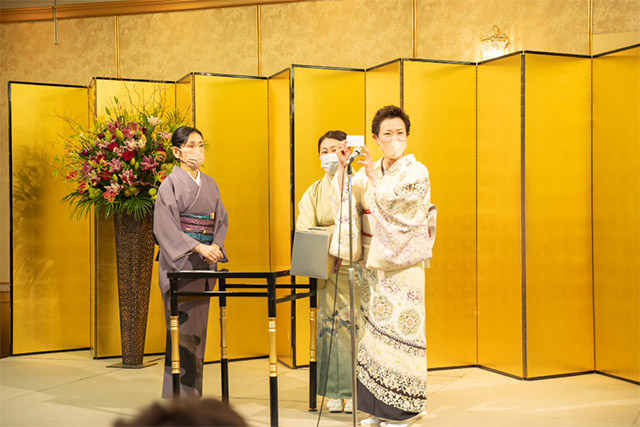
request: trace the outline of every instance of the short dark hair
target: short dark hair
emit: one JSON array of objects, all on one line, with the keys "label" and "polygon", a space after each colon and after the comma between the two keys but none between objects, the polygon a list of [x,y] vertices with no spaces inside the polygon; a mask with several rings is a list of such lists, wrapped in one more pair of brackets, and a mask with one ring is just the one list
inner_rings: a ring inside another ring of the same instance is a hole
[{"label": "short dark hair", "polygon": [[328,138],[338,140],[338,141],[342,141],[346,140],[347,135],[345,132],[338,130],[330,130],[320,137],[318,141],[318,152],[320,152],[320,147],[323,141]]},{"label": "short dark hair", "polygon": [[187,142],[190,135],[195,132],[199,134],[203,139],[203,135],[201,131],[193,127],[186,126],[182,126],[177,129],[174,132],[171,139],[173,147],[180,147]]},{"label": "short dark hair", "polygon": [[379,109],[373,119],[372,123],[371,130],[374,135],[378,136],[380,130],[380,126],[383,121],[387,119],[401,118],[405,124],[406,130],[406,134],[409,135],[411,123],[409,117],[401,108],[394,105],[388,105]]},{"label": "short dark hair", "polygon": [[115,422],[113,426],[120,427],[147,426],[228,426],[244,427],[247,425],[246,421],[227,404],[216,399],[208,398],[199,399],[195,398],[184,399],[178,404],[172,402],[162,403],[155,403],[141,411],[134,419],[120,419]]}]

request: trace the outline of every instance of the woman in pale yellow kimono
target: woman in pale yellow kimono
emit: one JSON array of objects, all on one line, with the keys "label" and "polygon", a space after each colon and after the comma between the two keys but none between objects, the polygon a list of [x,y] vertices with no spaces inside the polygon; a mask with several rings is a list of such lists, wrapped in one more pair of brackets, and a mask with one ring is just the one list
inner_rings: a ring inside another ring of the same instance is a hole
[{"label": "woman in pale yellow kimono", "polygon": [[[373,162],[365,146],[363,166],[352,178],[353,252],[363,268],[363,283],[359,324],[357,383],[358,400],[357,409],[373,416],[361,421],[362,425],[408,426],[426,410],[426,381],[427,373],[425,315],[425,267],[429,265],[435,238],[436,207],[431,204],[429,174],[427,168],[412,155],[405,155],[410,127],[409,118],[400,107],[388,106],[378,110],[372,124],[373,137],[384,153],[383,159]],[[349,225],[347,179],[344,168],[352,151],[343,142],[337,151],[342,166],[337,173],[332,194],[334,215],[338,229],[333,236],[330,252],[346,259],[349,253]]]},{"label": "woman in pale yellow kimono", "polygon": [[[344,264],[339,270],[337,286],[335,272],[325,281],[318,281],[318,304],[319,312],[317,353],[318,367],[318,394],[329,398],[327,405],[330,412],[352,412],[351,351],[349,300],[348,265]],[[333,231],[334,221],[331,199],[333,177],[339,166],[339,159],[335,153],[341,141],[346,140],[346,133],[339,131],[328,131],[318,140],[318,150],[322,166],[326,173],[323,178],[314,182],[303,195],[298,205],[297,230],[307,230],[311,228],[324,228]],[[356,295],[359,295],[359,282],[356,282]],[[360,303],[356,301],[356,307]]]}]

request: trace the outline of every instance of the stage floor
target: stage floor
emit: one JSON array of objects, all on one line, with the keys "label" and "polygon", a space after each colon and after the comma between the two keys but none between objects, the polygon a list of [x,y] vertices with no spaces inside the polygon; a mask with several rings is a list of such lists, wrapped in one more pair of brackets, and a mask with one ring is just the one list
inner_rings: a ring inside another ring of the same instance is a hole
[{"label": "stage floor", "polygon": [[[476,368],[465,368],[429,372],[429,413],[421,424],[426,426],[640,426],[640,386],[596,374],[529,382],[521,381]],[[0,359],[0,426],[109,426],[117,419],[130,417],[159,398],[163,356],[149,356],[146,361],[157,360],[159,364],[140,370],[113,369],[106,366],[117,363],[118,359],[92,360],[88,351],[69,352],[13,357]],[[269,421],[268,380],[268,359],[230,362],[230,401],[233,407],[248,420],[251,426],[267,426]],[[279,365],[280,426],[315,426],[318,414],[307,411],[307,369],[291,370]],[[205,396],[220,397],[219,364],[209,364],[205,368]],[[324,410],[320,426],[348,426],[351,422],[351,414],[330,414]]]}]

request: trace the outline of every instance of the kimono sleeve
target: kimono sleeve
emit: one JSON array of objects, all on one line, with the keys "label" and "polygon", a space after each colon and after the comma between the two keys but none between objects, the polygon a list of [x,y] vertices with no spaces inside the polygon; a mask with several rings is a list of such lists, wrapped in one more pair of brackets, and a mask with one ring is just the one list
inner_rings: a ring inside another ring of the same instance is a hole
[{"label": "kimono sleeve", "polygon": [[374,202],[372,206],[372,213],[376,220],[375,230],[367,262],[367,267],[382,270],[389,271],[407,267],[429,260],[432,256],[432,250],[435,240],[436,207],[432,204],[430,199],[431,191],[428,170],[424,165],[417,162],[409,166],[407,173],[397,174],[390,174],[376,183],[374,190]]},{"label": "kimono sleeve", "polygon": [[153,227],[155,236],[161,249],[166,253],[169,259],[175,261],[185,256],[200,243],[196,240],[183,232],[180,223],[180,214],[173,187],[172,182],[166,180],[160,187],[154,209],[154,222]]},{"label": "kimono sleeve", "polygon": [[296,224],[296,230],[306,230],[317,225],[316,222],[316,204],[312,199],[312,195],[317,192],[314,191],[318,183],[318,182],[312,184],[303,195],[298,205],[298,216]]},{"label": "kimono sleeve", "polygon": [[215,183],[215,188],[218,199],[216,204],[215,213],[214,238],[213,242],[220,247],[225,257],[227,257],[226,249],[224,245],[226,237],[228,230],[228,213],[223,203],[221,198],[219,189]]}]

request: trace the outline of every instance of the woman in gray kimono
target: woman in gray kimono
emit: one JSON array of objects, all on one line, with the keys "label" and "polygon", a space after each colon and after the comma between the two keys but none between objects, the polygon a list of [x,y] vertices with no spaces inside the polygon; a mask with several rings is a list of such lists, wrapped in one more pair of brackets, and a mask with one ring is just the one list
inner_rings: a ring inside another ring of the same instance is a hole
[{"label": "woman in gray kimono", "polygon": [[[181,162],[160,185],[154,211],[154,233],[159,245],[159,285],[163,296],[167,329],[167,342],[162,397],[172,396],[171,349],[169,322],[170,306],[168,272],[183,270],[216,270],[217,262],[227,259],[224,244],[228,226],[228,215],[220,197],[220,193],[215,180],[200,171],[205,156],[202,133],[195,128],[184,126],[177,129],[172,136],[173,154]],[[209,298],[180,302],[179,307],[181,372],[180,377],[181,396],[202,396],[203,361],[206,341],[209,306]],[[181,280],[180,290],[213,290],[216,281],[204,279],[190,280]]]}]

